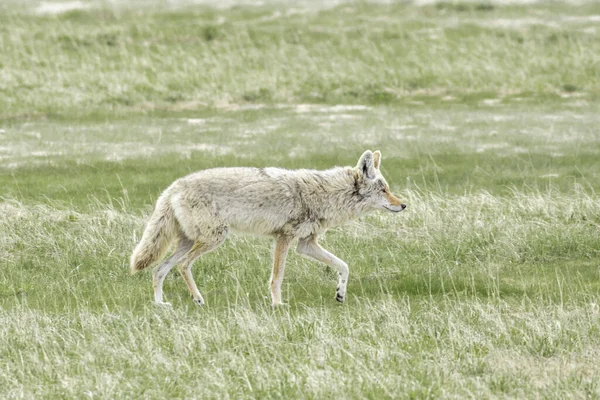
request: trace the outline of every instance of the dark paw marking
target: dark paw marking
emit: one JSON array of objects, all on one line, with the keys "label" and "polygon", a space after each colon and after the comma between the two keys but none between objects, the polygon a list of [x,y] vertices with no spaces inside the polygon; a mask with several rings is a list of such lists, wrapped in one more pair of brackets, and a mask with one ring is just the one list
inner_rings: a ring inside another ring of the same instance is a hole
[{"label": "dark paw marking", "polygon": [[341,302],[339,303],[343,303],[344,301],[344,296],[340,295],[341,294],[336,294],[336,301]]},{"label": "dark paw marking", "polygon": [[199,306],[203,306],[204,304],[204,300],[202,299],[193,299],[194,303],[195,303]]}]

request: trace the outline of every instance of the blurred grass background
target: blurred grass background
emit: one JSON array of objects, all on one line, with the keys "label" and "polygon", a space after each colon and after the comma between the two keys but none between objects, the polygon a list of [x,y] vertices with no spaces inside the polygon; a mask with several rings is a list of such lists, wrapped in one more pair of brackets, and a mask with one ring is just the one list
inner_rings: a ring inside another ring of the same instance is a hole
[{"label": "blurred grass background", "polygon": [[113,117],[125,114],[170,110],[191,110],[234,103],[296,103],[403,104],[411,101],[440,102],[450,98],[452,102],[471,104],[487,99],[547,102],[574,95],[596,100],[600,88],[598,22],[599,7],[597,2],[512,4],[440,2],[421,6],[403,2],[384,4],[349,2],[333,7],[295,8],[279,3],[250,7],[215,8],[187,5],[166,10],[150,3],[136,7],[113,7],[99,1],[86,8],[55,14],[11,11],[9,6],[0,15],[0,42],[2,49],[0,92],[0,119],[23,116],[86,117],[96,114]]}]

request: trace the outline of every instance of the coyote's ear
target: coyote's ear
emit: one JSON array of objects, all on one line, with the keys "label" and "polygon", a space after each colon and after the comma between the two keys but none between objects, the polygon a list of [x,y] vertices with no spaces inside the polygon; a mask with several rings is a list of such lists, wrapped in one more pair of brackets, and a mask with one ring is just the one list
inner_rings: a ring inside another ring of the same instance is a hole
[{"label": "coyote's ear", "polygon": [[373,154],[369,149],[363,153],[358,162],[357,167],[358,171],[363,174],[366,178],[371,179],[375,178],[376,174],[374,164],[374,158]]},{"label": "coyote's ear", "polygon": [[373,152],[374,162],[374,168],[376,169],[380,169],[381,161],[381,153],[378,149],[377,151]]}]

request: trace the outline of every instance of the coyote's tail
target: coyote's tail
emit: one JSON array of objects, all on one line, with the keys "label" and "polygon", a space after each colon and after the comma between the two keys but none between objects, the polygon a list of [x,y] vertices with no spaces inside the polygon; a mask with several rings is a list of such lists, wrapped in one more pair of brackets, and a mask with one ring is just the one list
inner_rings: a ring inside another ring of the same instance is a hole
[{"label": "coyote's tail", "polygon": [[131,273],[133,274],[150,266],[164,255],[174,237],[174,233],[176,228],[176,221],[173,210],[167,197],[164,195],[159,198],[155,209],[148,223],[140,241],[137,245],[131,257],[130,262]]}]

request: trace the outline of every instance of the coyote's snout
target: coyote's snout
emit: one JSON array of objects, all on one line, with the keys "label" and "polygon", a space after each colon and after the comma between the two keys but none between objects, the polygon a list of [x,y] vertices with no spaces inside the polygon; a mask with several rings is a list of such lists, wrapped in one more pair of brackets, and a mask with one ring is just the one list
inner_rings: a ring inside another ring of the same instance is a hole
[{"label": "coyote's snout", "polygon": [[380,171],[381,152],[366,151],[360,158],[356,167],[337,167],[326,171],[306,170],[289,170],[274,168],[217,168],[197,172],[177,180],[160,196],[140,242],[136,247],[131,258],[131,272],[144,269],[161,259],[172,243],[176,243],[175,251],[153,271],[155,303],[163,304],[162,287],[166,275],[177,264],[194,300],[200,306],[204,301],[191,274],[191,266],[199,256],[215,249],[224,242],[230,229],[274,237],[276,241],[270,286],[273,305],[281,304],[281,289],[287,253],[294,240],[298,239],[297,252],[331,266],[339,272],[336,300],[344,302],[349,273],[348,265],[318,244],[318,236],[330,228],[365,213],[379,209],[397,212],[404,210],[406,205],[390,192],[389,186]]}]

